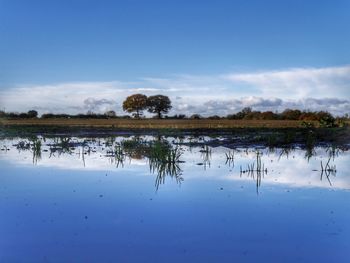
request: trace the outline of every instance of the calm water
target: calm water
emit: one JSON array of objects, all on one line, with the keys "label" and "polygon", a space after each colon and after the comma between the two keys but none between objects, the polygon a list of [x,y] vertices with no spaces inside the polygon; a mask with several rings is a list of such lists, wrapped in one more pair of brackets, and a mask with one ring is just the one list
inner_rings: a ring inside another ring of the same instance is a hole
[{"label": "calm water", "polygon": [[208,137],[163,138],[146,136],[131,137],[90,138],[30,138],[4,139],[0,141],[0,262],[333,262],[350,262],[350,176],[349,172],[350,152],[345,149],[322,147],[307,150],[296,147],[292,149],[249,147],[238,147],[231,149],[223,145],[213,148]]}]

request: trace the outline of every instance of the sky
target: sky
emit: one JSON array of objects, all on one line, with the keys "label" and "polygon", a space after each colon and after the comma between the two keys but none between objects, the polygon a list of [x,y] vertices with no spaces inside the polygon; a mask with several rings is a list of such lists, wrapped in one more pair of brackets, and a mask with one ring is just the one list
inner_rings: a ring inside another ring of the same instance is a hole
[{"label": "sky", "polygon": [[0,110],[23,112],[34,108],[41,113],[83,113],[89,110],[102,113],[108,110],[114,110],[119,114],[123,114],[121,105],[126,96],[136,93],[150,95],[161,94],[169,96],[173,104],[173,109],[170,114],[182,113],[189,114],[197,113],[206,116],[218,114],[224,115],[236,112],[247,106],[257,110],[267,110],[280,111],[286,108],[296,108],[308,110],[327,110],[338,116],[350,112],[350,0],[267,0],[217,1],[193,0],[102,1],[56,0],[0,0]]}]

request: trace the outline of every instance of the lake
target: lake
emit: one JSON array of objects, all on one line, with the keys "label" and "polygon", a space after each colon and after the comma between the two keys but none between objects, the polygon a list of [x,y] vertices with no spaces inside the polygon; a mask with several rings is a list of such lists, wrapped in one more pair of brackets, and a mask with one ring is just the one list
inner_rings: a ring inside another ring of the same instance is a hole
[{"label": "lake", "polygon": [[323,144],[307,147],[296,144],[291,147],[268,147],[257,144],[227,143],[225,137],[193,136],[172,137],[144,135],[109,136],[42,136],[1,138],[0,143],[0,262],[337,262],[350,262],[350,176],[349,172],[350,154],[349,148]]}]

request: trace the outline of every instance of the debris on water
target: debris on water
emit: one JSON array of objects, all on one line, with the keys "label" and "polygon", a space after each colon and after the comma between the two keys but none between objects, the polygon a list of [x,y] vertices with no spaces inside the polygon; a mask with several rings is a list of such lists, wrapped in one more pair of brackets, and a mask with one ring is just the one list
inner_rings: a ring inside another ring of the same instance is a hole
[{"label": "debris on water", "polygon": [[100,198],[104,196],[102,195],[101,193],[99,196]]},{"label": "debris on water", "polygon": [[152,201],[153,199],[152,198],[148,199]]},{"label": "debris on water", "polygon": [[107,172],[106,175],[104,176],[107,176]]},{"label": "debris on water", "polygon": [[220,190],[223,190],[223,187],[221,187]]},{"label": "debris on water", "polygon": [[88,218],[88,216],[83,217],[87,220]]}]

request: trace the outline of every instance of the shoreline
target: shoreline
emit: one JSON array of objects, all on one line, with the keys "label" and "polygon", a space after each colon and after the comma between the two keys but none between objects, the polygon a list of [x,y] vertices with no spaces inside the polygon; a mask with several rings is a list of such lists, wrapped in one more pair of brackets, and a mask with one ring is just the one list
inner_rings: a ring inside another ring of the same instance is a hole
[{"label": "shoreline", "polygon": [[336,127],[332,128],[314,127],[304,127],[300,126],[301,121],[269,121],[229,120],[158,120],[150,119],[136,120],[132,119],[122,120],[119,119],[115,120],[108,119],[100,120],[93,119],[81,120],[56,120],[37,119],[33,120],[7,120],[5,123],[0,121],[0,138],[26,137],[30,138],[34,136],[53,137],[90,137],[141,136],[145,135],[179,137],[189,136],[193,137],[200,136],[208,136],[212,138],[222,138],[212,145],[258,145],[272,147],[293,147],[297,145],[305,147],[319,145],[336,145],[347,148],[350,147],[350,127]]}]

